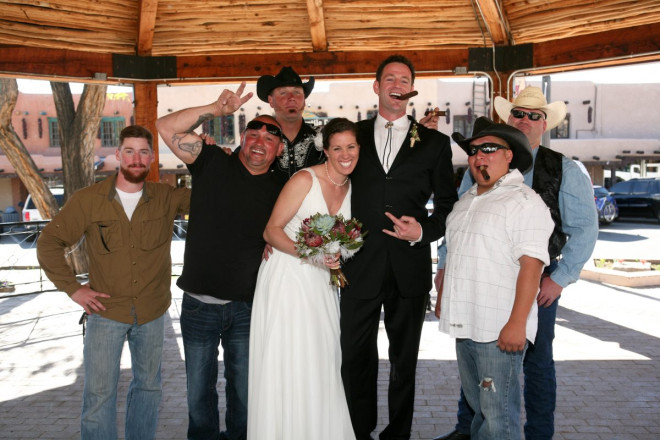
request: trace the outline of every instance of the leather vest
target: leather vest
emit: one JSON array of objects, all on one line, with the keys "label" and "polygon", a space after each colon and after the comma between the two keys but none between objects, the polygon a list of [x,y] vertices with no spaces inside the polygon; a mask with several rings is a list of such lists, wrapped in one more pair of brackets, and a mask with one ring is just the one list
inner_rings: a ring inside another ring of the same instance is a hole
[{"label": "leather vest", "polygon": [[562,161],[563,155],[543,146],[539,146],[534,166],[534,171],[532,189],[539,194],[550,210],[551,216],[555,226],[549,241],[549,245],[548,249],[551,260],[561,256],[561,251],[567,240],[567,236],[562,230],[562,223],[559,208],[559,194],[563,173]]}]

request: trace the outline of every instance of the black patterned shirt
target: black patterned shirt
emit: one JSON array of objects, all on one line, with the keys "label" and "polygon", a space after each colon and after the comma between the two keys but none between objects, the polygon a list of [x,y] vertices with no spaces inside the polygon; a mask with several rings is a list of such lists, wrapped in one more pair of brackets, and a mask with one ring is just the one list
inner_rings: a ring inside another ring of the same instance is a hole
[{"label": "black patterned shirt", "polygon": [[317,131],[307,123],[303,123],[296,137],[292,142],[285,137],[283,153],[274,161],[272,168],[276,173],[277,177],[282,179],[285,182],[296,172],[301,169],[322,163],[326,160],[322,147],[316,147],[314,141]]}]

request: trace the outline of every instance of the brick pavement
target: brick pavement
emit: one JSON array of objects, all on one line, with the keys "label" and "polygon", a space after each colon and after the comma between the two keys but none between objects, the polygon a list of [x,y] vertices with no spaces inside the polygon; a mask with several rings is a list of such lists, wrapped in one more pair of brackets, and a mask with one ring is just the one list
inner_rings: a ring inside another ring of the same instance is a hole
[{"label": "brick pavement", "polygon": [[[635,289],[612,287],[581,281],[565,290],[558,313],[557,339],[555,343],[558,374],[557,440],[648,440],[660,438],[660,288]],[[74,439],[79,437],[80,396],[82,388],[82,339],[77,322],[81,311],[60,291],[0,299],[0,439]],[[416,408],[412,439],[430,439],[453,428],[459,382],[452,339],[438,332],[436,319],[429,315],[424,328],[418,371]],[[175,286],[173,306],[169,310],[163,368],[164,390],[157,439],[184,439],[187,425],[185,374],[179,325],[181,293]],[[123,423],[124,402],[130,376],[130,359],[126,348],[122,362],[118,407],[120,428]],[[382,360],[379,378],[380,407],[379,430],[384,427],[388,361]],[[383,337],[380,347],[385,350],[386,343]]]}]

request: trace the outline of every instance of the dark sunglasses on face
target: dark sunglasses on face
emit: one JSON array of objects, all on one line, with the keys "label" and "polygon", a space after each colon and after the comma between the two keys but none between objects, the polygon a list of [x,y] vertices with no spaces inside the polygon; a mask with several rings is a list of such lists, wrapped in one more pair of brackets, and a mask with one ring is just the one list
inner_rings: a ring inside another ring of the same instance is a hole
[{"label": "dark sunglasses on face", "polygon": [[490,154],[500,149],[510,149],[506,146],[494,143],[485,143],[478,145],[469,145],[468,152],[468,156],[472,156],[476,155],[478,151],[486,154]]},{"label": "dark sunglasses on face", "polygon": [[541,113],[527,112],[520,110],[516,109],[512,109],[510,114],[514,116],[512,117],[519,119],[523,119],[527,114],[528,119],[532,121],[537,121],[541,119],[544,119],[544,115]]},{"label": "dark sunglasses on face", "polygon": [[246,129],[257,130],[261,130],[262,127],[266,127],[266,131],[271,134],[278,137],[278,138],[282,139],[282,132],[280,128],[276,125],[258,120],[252,120],[247,124]]}]

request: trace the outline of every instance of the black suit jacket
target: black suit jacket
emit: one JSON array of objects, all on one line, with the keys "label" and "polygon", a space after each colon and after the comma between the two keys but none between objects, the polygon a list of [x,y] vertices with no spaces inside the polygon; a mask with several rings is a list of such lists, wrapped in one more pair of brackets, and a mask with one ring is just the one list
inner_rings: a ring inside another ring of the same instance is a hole
[{"label": "black suit jacket", "polygon": [[[403,296],[408,297],[427,294],[431,290],[432,277],[430,244],[444,235],[446,218],[458,198],[453,175],[452,155],[449,137],[437,131],[428,129],[409,118],[412,122],[408,133],[387,175],[377,155],[374,138],[374,119],[358,122],[358,141],[360,145],[360,156],[356,167],[351,176],[352,187],[352,216],[363,222],[363,228],[368,231],[363,248],[345,264],[344,270],[350,285],[342,290],[342,295],[363,299],[373,299],[381,290],[382,282],[389,264],[394,272],[398,288]],[[396,239],[382,232],[384,228],[392,231],[393,224],[385,215],[386,210],[397,217],[404,215],[415,217],[423,229],[422,241],[412,246],[408,241]],[[419,140],[410,146],[411,131],[413,124],[417,125]],[[433,194],[434,210],[430,217],[425,205]]]}]

